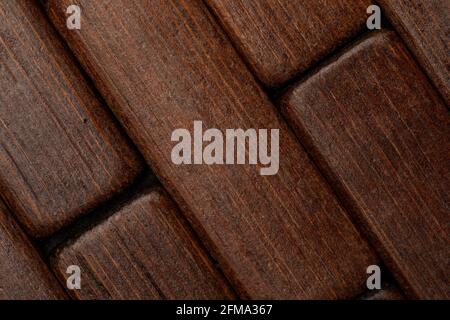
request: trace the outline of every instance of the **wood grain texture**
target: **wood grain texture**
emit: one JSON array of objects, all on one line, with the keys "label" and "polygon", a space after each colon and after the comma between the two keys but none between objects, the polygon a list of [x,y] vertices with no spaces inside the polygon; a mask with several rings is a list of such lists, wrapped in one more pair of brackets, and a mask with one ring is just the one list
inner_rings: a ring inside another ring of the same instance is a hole
[{"label": "wood grain texture", "polygon": [[448,106],[450,103],[450,60],[449,56],[450,30],[450,1],[446,0],[379,0],[379,1],[387,15],[412,51],[442,94]]},{"label": "wood grain texture", "polygon": [[215,268],[186,225],[185,221],[180,218],[180,214],[165,192],[157,188],[148,191],[132,202],[125,205],[105,221],[87,232],[58,252],[53,261],[54,268],[61,279],[65,283],[67,275],[64,273],[69,265],[79,265],[82,271],[82,289],[70,291],[76,299],[218,299],[229,299],[234,297],[223,278]]},{"label": "wood grain texture", "polygon": [[[77,55],[164,185],[181,207],[232,283],[243,297],[288,299],[303,298],[337,298],[352,297],[362,292],[365,283],[365,268],[376,260],[301,147],[260,88],[204,5],[201,1],[165,1],[159,0],[115,1],[113,5],[106,5],[96,1],[76,1],[83,10],[82,32],[66,32],[64,10],[71,1],[47,1],[49,15]],[[185,128],[192,130],[194,120],[202,120],[205,128],[275,129],[280,129],[280,171],[275,176],[261,176],[258,166],[242,165],[191,165],[177,166],[171,162],[172,147],[171,136],[174,129]]]},{"label": "wood grain texture", "polygon": [[205,0],[212,8],[236,46],[252,68],[259,79],[269,87],[278,86],[302,72],[321,59],[358,32],[363,29],[367,16],[366,11],[371,2],[370,0],[324,0],[320,1],[298,0]]},{"label": "wood grain texture", "polygon": [[0,200],[0,300],[33,300],[66,299],[63,289],[59,286],[57,279],[51,273],[38,253],[26,237],[23,232],[12,218],[11,214]]},{"label": "wood grain texture", "polygon": [[285,96],[281,103],[283,112],[293,125],[298,135],[305,143],[313,156],[360,220],[364,224],[406,293],[415,298],[448,298],[450,294],[448,285],[449,273],[449,210],[450,170],[449,161],[450,139],[450,116],[442,100],[414,61],[393,33],[383,32],[373,35],[359,43],[312,76],[299,84]]},{"label": "wood grain texture", "polygon": [[0,92],[0,188],[1,194],[30,234],[41,237],[53,233],[103,201],[131,182],[140,171],[142,166],[135,150],[131,148],[109,114],[90,88],[49,24],[34,2],[23,0],[0,2]]}]

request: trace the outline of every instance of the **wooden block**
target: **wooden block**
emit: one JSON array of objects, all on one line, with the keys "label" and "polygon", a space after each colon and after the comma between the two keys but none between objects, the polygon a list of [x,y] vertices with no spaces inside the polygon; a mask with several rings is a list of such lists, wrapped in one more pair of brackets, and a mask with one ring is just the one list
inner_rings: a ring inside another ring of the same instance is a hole
[{"label": "wooden block", "polygon": [[450,82],[449,33],[450,35],[449,22],[450,2],[446,0],[379,0],[388,17],[419,61],[442,94],[448,106],[450,103]]},{"label": "wooden block", "polygon": [[[48,1],[48,12],[100,89],[166,188],[178,203],[242,297],[255,298],[326,298],[351,297],[362,292],[365,285],[366,269],[375,259],[326,184],[292,134],[238,56],[222,31],[201,1],[168,1],[156,0],[118,1],[106,6],[96,1],[78,1],[83,12],[82,31],[68,32],[65,27],[65,9],[71,1]],[[173,131],[180,128],[192,129],[196,120],[203,121],[204,129],[215,128],[225,133],[226,128],[261,129],[280,129],[279,174],[261,177],[259,165],[175,165],[171,159],[172,148],[178,143],[170,141]]]},{"label": "wooden block", "polygon": [[212,8],[236,46],[252,68],[259,79],[266,85],[271,87],[280,85],[319,61],[358,32],[364,28],[367,17],[366,10],[372,2],[368,0],[327,0],[321,1],[297,0],[205,0]]},{"label": "wooden block", "polygon": [[10,213],[0,201],[0,300],[34,300],[65,299],[66,297],[63,290],[57,280],[49,270],[38,253],[12,218]]},{"label": "wooden block", "polygon": [[78,238],[60,251],[53,260],[54,269],[64,283],[67,276],[65,272],[69,265],[78,265],[81,269],[82,289],[70,291],[76,299],[223,299],[234,298],[223,277],[215,268],[189,229],[172,202],[162,190],[158,188],[147,192],[131,203],[126,205],[102,223]]},{"label": "wooden block", "polygon": [[0,8],[0,92],[0,193],[30,234],[40,237],[49,235],[72,221],[78,216],[88,211],[130,183],[141,170],[141,164],[136,152],[131,148],[111,116],[87,84],[75,63],[45,18],[45,14],[36,7],[36,3],[24,0],[11,1],[1,1]]},{"label": "wooden block", "polygon": [[448,285],[449,273],[449,211],[450,169],[449,165],[450,135],[450,116],[443,102],[414,61],[393,33],[381,31],[357,44],[289,92],[281,103],[283,112],[288,119],[319,165],[366,228],[406,293],[416,298],[448,298],[450,294]]}]

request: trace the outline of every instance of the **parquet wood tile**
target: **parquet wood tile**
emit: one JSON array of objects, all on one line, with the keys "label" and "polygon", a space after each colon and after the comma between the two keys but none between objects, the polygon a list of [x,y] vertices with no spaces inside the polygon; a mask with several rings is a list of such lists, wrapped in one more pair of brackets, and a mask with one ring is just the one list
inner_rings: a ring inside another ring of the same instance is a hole
[{"label": "parquet wood tile", "polygon": [[95,207],[132,182],[142,168],[141,160],[124,136],[109,112],[87,84],[76,64],[41,11],[30,1],[24,0],[0,1],[0,74],[0,187],[1,195],[31,235],[40,237],[48,236]]},{"label": "parquet wood tile", "polygon": [[280,85],[307,69],[330,53],[364,28],[367,17],[367,8],[372,2],[368,0],[327,0],[323,1],[295,0],[206,0],[213,10],[237,47],[258,77],[266,85],[271,87]]},{"label": "parquet wood tile", "polygon": [[53,259],[53,265],[62,282],[66,281],[67,276],[66,271],[69,265],[78,265],[83,271],[83,289],[70,291],[75,299],[189,299],[230,299],[234,296],[223,277],[214,266],[196,240],[172,202],[163,190],[157,188],[146,191],[136,199],[120,208],[106,220],[60,249]]},{"label": "parquet wood tile", "polygon": [[383,255],[406,293],[415,298],[437,299],[450,296],[448,259],[449,255],[449,208],[450,170],[449,163],[450,137],[450,115],[444,103],[395,34],[385,31],[372,35],[353,46],[329,64],[291,90],[281,101],[281,108],[324,172],[329,178],[372,237],[373,242]]}]

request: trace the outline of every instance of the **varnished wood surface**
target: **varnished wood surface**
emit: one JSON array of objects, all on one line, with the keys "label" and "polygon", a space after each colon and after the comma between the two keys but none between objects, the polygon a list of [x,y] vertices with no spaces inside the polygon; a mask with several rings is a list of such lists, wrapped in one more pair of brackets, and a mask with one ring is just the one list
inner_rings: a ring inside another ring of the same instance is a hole
[{"label": "varnished wood surface", "polygon": [[450,115],[444,103],[398,38],[389,31],[374,34],[355,45],[311,77],[301,82],[287,94],[281,103],[283,111],[322,169],[368,231],[375,245],[380,251],[406,293],[415,298],[440,299],[450,297],[448,282],[449,276],[449,210],[450,170],[449,161],[450,139]]},{"label": "varnished wood surface", "polygon": [[11,214],[0,200],[0,300],[32,300],[65,299],[66,295],[56,279],[50,272],[46,265],[38,253],[12,218]]},{"label": "varnished wood surface", "polygon": [[354,35],[363,29],[367,16],[366,12],[367,8],[372,2],[368,0],[328,0],[322,1],[296,0],[205,0],[212,8],[236,46],[248,62],[260,80],[268,86],[278,86],[302,72],[327,55]]},{"label": "varnished wood surface", "polygon": [[0,4],[0,123],[0,194],[17,215],[21,222],[33,236],[47,236],[71,222],[80,215],[94,208],[133,180],[141,170],[140,160],[109,114],[83,78],[78,68],[47,21],[44,15],[31,0],[0,1]]},{"label": "varnished wood surface", "polygon": [[106,220],[62,248],[53,259],[53,265],[62,282],[66,281],[66,268],[71,265],[78,265],[82,271],[82,290],[71,290],[70,293],[77,299],[224,299],[230,299],[234,297],[223,277],[214,266],[198,243],[166,193],[159,188],[155,188],[144,193],[130,203],[126,204]]},{"label": "varnished wood surface", "polygon": [[450,1],[446,0],[379,0],[379,1],[387,15],[408,45],[435,84],[439,89],[446,101],[447,105],[450,104],[450,60],[449,56],[450,30]]},{"label": "varnished wood surface", "polygon": [[[81,265],[81,291],[68,291],[74,299],[132,299],[221,298],[273,298],[277,299],[352,298],[367,300],[394,300],[406,298],[448,299],[449,223],[449,114],[441,97],[448,103],[448,2],[441,0],[419,1],[378,1],[399,38],[389,32],[371,33],[364,28],[368,1],[206,0],[95,0],[17,0],[0,2],[0,194],[12,211],[0,204],[0,299],[63,299],[67,265]],[[260,176],[260,165],[175,166],[171,161],[171,132],[179,127],[193,130],[193,120],[203,120],[204,128],[281,129],[281,161],[278,176]],[[368,290],[366,267],[372,264],[382,264],[382,290]],[[80,4],[82,25],[78,32],[66,28],[67,6]],[[132,145],[136,144],[169,193],[160,188],[149,170],[140,175],[143,164]],[[366,237],[384,260],[383,264],[366,245]],[[278,111],[271,102],[287,91]],[[58,37],[48,19],[55,23],[65,39]],[[362,41],[354,42],[354,34],[365,32]],[[46,4],[48,16],[37,6],[39,2]],[[29,240],[21,227],[31,236],[49,238]],[[86,80],[76,60],[93,81]],[[131,138],[126,138],[115,117]],[[286,119],[298,137],[287,128]],[[265,88],[259,89],[255,75]]]},{"label": "varnished wood surface", "polygon": [[[64,10],[71,1],[47,1],[49,16],[61,32],[159,178],[181,207],[236,289],[243,297],[288,299],[313,298],[350,298],[362,293],[365,283],[367,265],[375,263],[376,259],[366,245],[326,184],[266,96],[258,86],[205,6],[199,1],[166,1],[158,0],[116,1],[113,6],[104,6],[99,1],[77,1],[83,9],[83,25],[81,31],[66,31]],[[257,167],[247,165],[209,166],[205,165],[179,166],[173,164],[170,157],[172,147],[171,136],[173,130],[179,128],[192,129],[194,120],[202,120],[205,128],[280,129],[280,170],[276,176],[261,176]]]}]

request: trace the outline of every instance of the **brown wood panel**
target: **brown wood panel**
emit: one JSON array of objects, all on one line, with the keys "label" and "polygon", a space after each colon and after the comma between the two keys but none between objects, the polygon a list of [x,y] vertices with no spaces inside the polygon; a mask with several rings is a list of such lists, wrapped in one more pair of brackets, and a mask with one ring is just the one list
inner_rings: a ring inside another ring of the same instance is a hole
[{"label": "brown wood panel", "polygon": [[165,192],[157,188],[148,191],[120,209],[105,221],[82,235],[59,251],[53,260],[53,265],[62,282],[66,281],[67,274],[65,272],[70,265],[77,265],[81,268],[82,290],[70,290],[74,298],[81,299],[229,299],[234,297],[223,277],[214,266],[187,227],[185,221],[181,219],[178,211]]},{"label": "brown wood panel", "polygon": [[49,270],[35,249],[26,237],[23,232],[12,218],[10,213],[0,200],[0,300],[30,300],[65,299],[66,297],[57,280]]},{"label": "brown wood panel", "polygon": [[413,297],[426,298],[448,298],[450,294],[448,285],[449,273],[449,210],[450,170],[449,161],[450,139],[450,115],[440,97],[395,35],[389,32],[381,32],[373,35],[352,47],[342,55],[291,90],[281,102],[282,110],[321,167],[365,226],[406,292]]},{"label": "brown wood panel", "polygon": [[33,1],[18,0],[14,1],[1,1],[0,6],[0,103],[0,188],[1,194],[30,234],[37,236],[47,236],[94,207],[131,182],[141,170],[141,163],[134,149],[130,147],[110,115],[92,91],[57,36],[55,31],[45,19],[45,14],[38,9]]},{"label": "brown wood panel", "polygon": [[450,1],[446,0],[379,0],[384,10],[411,50],[418,59],[442,94],[447,104],[450,104],[450,60],[449,56],[450,30]]},{"label": "brown wood panel", "polygon": [[268,86],[278,86],[290,79],[324,57],[355,34],[363,29],[367,16],[367,8],[372,2],[368,0],[325,0],[319,1],[299,0],[205,0],[211,7],[238,48],[261,81]]},{"label": "brown wood panel", "polygon": [[[163,184],[179,204],[241,295],[253,298],[325,298],[352,297],[362,292],[365,285],[366,267],[376,260],[301,147],[244,65],[222,31],[201,1],[165,1],[159,0],[115,1],[113,5],[106,6],[97,1],[77,1],[83,11],[83,26],[80,32],[68,32],[65,27],[65,9],[71,1],[47,1],[48,13],[92,77],[97,85],[142,151]],[[179,128],[192,129],[194,120],[202,120],[205,128],[217,128],[224,132],[226,128],[280,129],[280,169],[277,175],[260,176],[259,166],[241,165],[174,165],[171,160],[171,152],[175,143],[170,140],[173,130]]]}]

